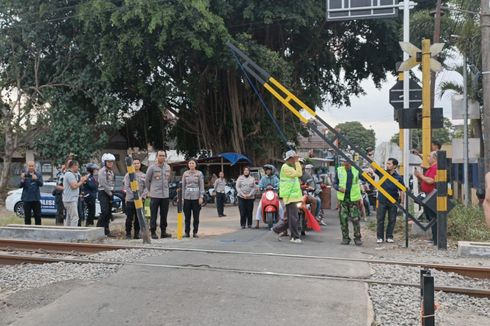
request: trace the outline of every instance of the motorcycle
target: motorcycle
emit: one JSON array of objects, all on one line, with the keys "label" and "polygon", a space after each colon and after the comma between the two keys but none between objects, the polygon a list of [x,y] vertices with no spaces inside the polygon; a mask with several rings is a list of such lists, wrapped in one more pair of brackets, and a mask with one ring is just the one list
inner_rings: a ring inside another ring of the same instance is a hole
[{"label": "motorcycle", "polygon": [[279,198],[276,192],[269,186],[262,195],[261,199],[262,215],[262,221],[269,226],[269,230],[273,225],[279,221]]}]

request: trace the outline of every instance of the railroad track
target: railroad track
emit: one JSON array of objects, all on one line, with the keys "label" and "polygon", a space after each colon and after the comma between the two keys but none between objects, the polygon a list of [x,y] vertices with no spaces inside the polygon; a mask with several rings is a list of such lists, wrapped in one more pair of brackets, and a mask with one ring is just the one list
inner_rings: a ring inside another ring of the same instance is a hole
[{"label": "railroad track", "polygon": [[[371,284],[399,286],[421,288],[419,284],[373,280],[368,278],[358,278],[344,277],[322,274],[308,274],[286,273],[267,271],[261,271],[241,269],[228,268],[205,265],[194,265],[192,264],[178,265],[147,263],[131,262],[119,262],[99,260],[66,258],[56,257],[40,257],[24,255],[4,254],[0,254],[0,265],[5,264],[15,264],[30,263],[37,264],[62,262],[80,264],[107,264],[123,266],[125,265],[142,266],[154,268],[176,269],[185,270],[195,270],[221,272],[266,276],[324,280],[333,280],[351,282],[358,282]],[[483,297],[490,298],[490,290],[486,289],[480,289],[443,286],[436,286],[435,290],[449,293],[462,294],[477,297]]]},{"label": "railroad track", "polygon": [[191,252],[215,254],[258,256],[266,256],[301,259],[326,260],[330,260],[354,262],[363,262],[373,264],[398,265],[434,269],[445,272],[450,272],[469,277],[483,279],[490,279],[490,267],[476,266],[469,266],[449,264],[439,264],[419,262],[396,261],[384,260],[322,256],[300,255],[291,254],[269,253],[255,252],[235,251],[215,250],[188,248],[163,247],[147,246],[130,246],[103,244],[55,242],[22,240],[0,239],[0,249],[21,249],[36,250],[41,249],[49,251],[64,252],[62,251],[70,252],[75,251],[87,253],[96,253],[105,251],[134,249],[147,250],[175,251],[180,252]]}]

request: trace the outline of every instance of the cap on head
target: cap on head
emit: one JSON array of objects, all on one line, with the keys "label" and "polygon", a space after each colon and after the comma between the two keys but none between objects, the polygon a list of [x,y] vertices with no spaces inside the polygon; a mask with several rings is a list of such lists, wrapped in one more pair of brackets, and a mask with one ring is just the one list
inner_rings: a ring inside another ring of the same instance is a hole
[{"label": "cap on head", "polygon": [[305,169],[312,169],[315,167],[311,164],[307,164],[305,167]]},{"label": "cap on head", "polygon": [[353,159],[352,155],[348,153],[343,154],[345,155],[345,158],[344,156],[340,156],[340,157],[339,161],[342,162],[347,162],[347,161],[346,157],[350,160],[352,161]]},{"label": "cap on head", "polygon": [[285,153],[285,158],[283,159],[287,160],[293,157],[296,157],[297,155],[295,151],[294,150],[290,150]]}]

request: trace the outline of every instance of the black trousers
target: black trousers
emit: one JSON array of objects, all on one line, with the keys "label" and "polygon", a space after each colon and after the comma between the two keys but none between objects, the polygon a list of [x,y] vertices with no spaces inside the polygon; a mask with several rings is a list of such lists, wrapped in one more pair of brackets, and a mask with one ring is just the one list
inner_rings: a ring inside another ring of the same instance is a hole
[{"label": "black trousers", "polygon": [[112,216],[112,198],[104,191],[99,191],[98,196],[101,212],[99,218],[97,222],[97,227],[103,227],[106,235],[110,234],[109,224]]},{"label": "black trousers", "polygon": [[57,192],[55,196],[55,203],[57,212],[56,213],[56,225],[62,225],[64,224],[65,214],[65,210],[62,199],[62,194],[61,192]]},{"label": "black trousers", "polygon": [[160,209],[160,228],[162,232],[165,232],[167,227],[167,218],[169,206],[169,198],[151,198],[150,203],[151,218],[150,221],[150,230],[153,234],[156,230],[157,226],[157,217],[158,209]]},{"label": "black trousers", "polygon": [[394,229],[396,223],[397,211],[398,209],[396,205],[389,203],[385,203],[379,202],[377,212],[377,238],[385,240],[384,233],[385,235],[384,228],[384,224],[386,216],[386,213],[388,213],[388,224],[386,230],[386,239],[393,239],[393,235]]},{"label": "black trousers", "polygon": [[198,232],[200,211],[201,207],[198,200],[189,200],[185,199],[184,202],[183,207],[183,211],[185,218],[185,232],[186,234],[190,234],[190,230],[191,214],[192,212],[193,220],[193,234],[197,234]]},{"label": "black trousers", "polygon": [[31,225],[31,218],[34,217],[35,221],[35,225],[41,225],[41,205],[40,201],[25,201],[23,203],[25,222],[26,225]]},{"label": "black trousers", "polygon": [[[424,212],[428,221],[430,222],[431,221],[434,219],[437,221],[437,214],[431,210],[427,208],[424,208]],[[434,244],[437,244],[437,222],[435,222],[432,226],[431,228],[432,236],[432,240]]]},{"label": "black trousers", "polygon": [[82,220],[83,222],[86,218],[85,213],[85,203],[84,198],[79,197],[78,204],[78,217],[79,215],[78,226],[81,227],[82,225]]},{"label": "black trousers", "polygon": [[92,196],[91,196],[84,198],[86,208],[87,206],[86,226],[93,226],[95,217],[96,198]]},{"label": "black trousers", "polygon": [[216,204],[218,215],[219,216],[223,216],[224,214],[225,195],[225,193],[217,193],[216,196]]},{"label": "black trousers", "polygon": [[252,217],[253,213],[254,199],[246,199],[239,197],[238,196],[238,201],[240,216],[240,223],[242,227],[249,226],[249,228],[252,224]]},{"label": "black trousers", "polygon": [[127,202],[126,203],[126,214],[127,216],[125,224],[126,231],[126,235],[131,235],[131,233],[133,225],[134,225],[135,236],[138,236],[140,231],[140,227],[135,206],[134,201],[129,201]]}]

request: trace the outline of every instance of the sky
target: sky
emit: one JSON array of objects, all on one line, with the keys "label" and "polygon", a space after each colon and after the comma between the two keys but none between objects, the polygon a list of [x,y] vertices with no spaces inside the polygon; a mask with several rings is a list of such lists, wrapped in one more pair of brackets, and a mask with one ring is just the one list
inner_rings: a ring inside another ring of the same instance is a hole
[{"label": "sky", "polygon": [[[365,91],[366,95],[358,97],[351,97],[351,107],[340,106],[341,107],[324,104],[324,108],[319,114],[325,121],[333,126],[343,122],[352,121],[359,121],[365,128],[374,129],[376,137],[376,144],[378,145],[383,142],[389,141],[394,134],[398,132],[398,124],[394,120],[394,109],[389,103],[389,90],[396,82],[396,77],[389,75],[385,83],[383,83],[381,88],[377,89],[371,80],[365,80],[362,84]],[[436,85],[436,107],[443,107],[444,116],[451,119],[451,98],[450,94],[445,94],[440,100],[437,94],[437,85],[442,81],[459,81],[461,78],[459,74],[451,71],[444,70],[438,74]],[[422,77],[417,70],[416,73],[417,77]]]}]

